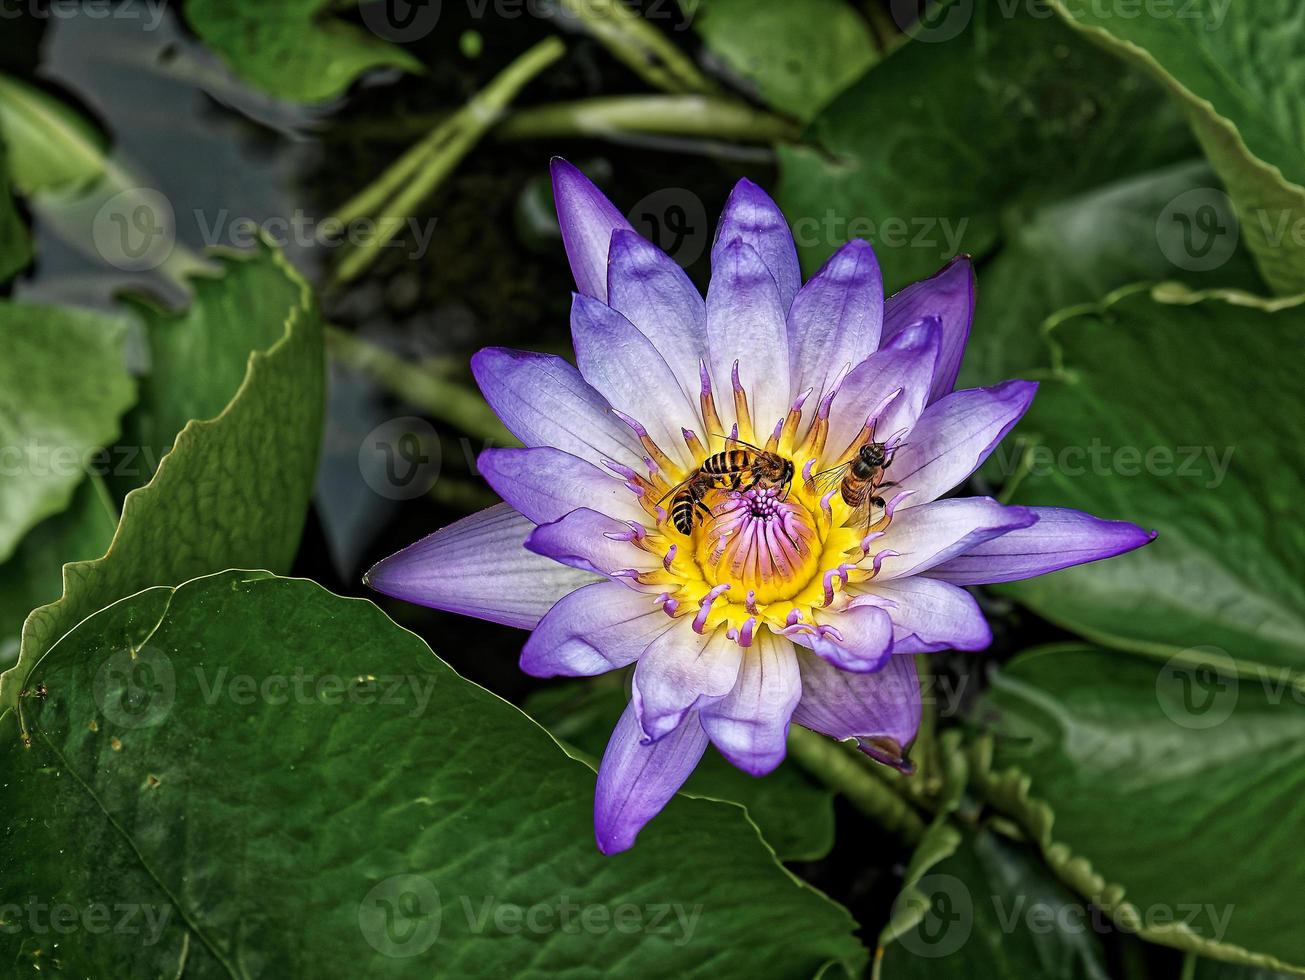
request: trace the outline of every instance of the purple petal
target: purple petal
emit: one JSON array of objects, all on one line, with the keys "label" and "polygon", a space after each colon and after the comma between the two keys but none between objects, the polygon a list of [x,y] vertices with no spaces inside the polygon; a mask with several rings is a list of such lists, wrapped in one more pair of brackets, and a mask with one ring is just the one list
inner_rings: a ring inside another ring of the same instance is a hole
[{"label": "purple petal", "polygon": [[583,380],[577,369],[558,356],[487,347],[472,357],[472,372],[492,409],[514,435],[529,447],[550,446],[597,464],[605,458],[636,468],[643,468],[643,452],[632,430],[612,413],[607,401]]},{"label": "purple petal", "polygon": [[725,697],[704,707],[700,716],[703,728],[721,753],[735,766],[755,776],[763,775],[775,769],[784,759],[790,718],[801,696],[801,684],[797,658],[791,642],[764,630],[750,648],[745,651],[735,686]]},{"label": "purple petal", "polygon": [[376,564],[364,577],[365,583],[378,592],[413,603],[527,629],[534,628],[542,616],[563,596],[596,580],[592,574],[569,568],[525,550],[523,543],[535,525],[506,504],[498,504],[451,524]]},{"label": "purple petal", "polygon": [[1030,526],[1037,518],[1029,508],[1004,506],[988,496],[937,501],[917,507],[898,509],[882,538],[874,546],[890,553],[880,562],[880,570],[874,581],[888,581],[914,575],[969,551],[982,543],[1014,529]]},{"label": "purple petal", "polygon": [[909,656],[892,656],[883,670],[872,674],[843,672],[819,658],[799,656],[802,684],[802,698],[793,715],[794,722],[838,740],[856,737],[862,750],[883,762],[900,765],[907,746],[917,734],[921,715],[921,698],[914,658]]},{"label": "purple petal", "polygon": [[748,396],[753,423],[758,433],[768,434],[789,409],[788,386],[789,370],[785,315],[775,283],[755,250],[748,244],[737,239],[714,255],[713,272],[707,295],[707,337],[717,407],[727,425],[734,419],[731,380],[732,369],[738,362],[739,378]]},{"label": "purple petal", "polygon": [[685,395],[696,400],[700,387],[699,365],[706,358],[706,312],[704,299],[682,268],[659,248],[634,231],[618,231],[612,236],[608,270],[608,304],[627,318],[651,341],[675,374]]},{"label": "purple petal", "polygon": [[970,257],[962,255],[952,260],[931,278],[911,285],[886,300],[883,334],[885,342],[902,330],[926,316],[938,316],[943,328],[942,347],[930,394],[930,401],[937,400],[952,391],[958,374],[973,317],[975,300],[974,275]]},{"label": "purple petal", "polygon": [[843,670],[858,672],[873,672],[879,670],[890,655],[893,641],[893,623],[888,613],[877,607],[867,605],[821,614],[820,625],[833,627],[838,634],[831,634],[827,631],[811,632],[796,630],[790,636],[793,642],[808,648],[833,665]]},{"label": "purple petal", "polygon": [[657,815],[687,779],[704,753],[708,740],[695,712],[688,715],[678,729],[655,743],[645,745],[633,705],[628,705],[618,722],[600,763],[595,793],[594,820],[597,845],[602,853],[610,855],[630,849],[644,825]]},{"label": "purple petal", "polygon": [[946,648],[971,651],[985,649],[992,641],[991,629],[973,596],[962,588],[921,576],[911,577],[889,581],[873,580],[860,587],[865,594],[853,600],[853,608],[866,603],[891,603],[885,606],[893,622],[895,642],[894,653],[899,653],[906,637],[915,636],[921,644],[931,650]]},{"label": "purple petal", "polygon": [[640,724],[647,738],[653,740],[661,739],[677,727],[699,700],[724,697],[733,689],[739,673],[742,649],[735,641],[727,638],[725,628],[720,628],[705,636],[695,632],[686,618],[677,621],[676,628],[662,634],[651,643],[638,660],[633,679],[632,701],[638,713]]},{"label": "purple petal", "polygon": [[1127,522],[1104,520],[1076,510],[1054,507],[1030,507],[1038,521],[1027,527],[1013,530],[982,543],[956,557],[929,569],[929,577],[960,585],[990,584],[1028,578],[1076,565],[1111,557],[1136,549],[1155,539],[1156,533]]},{"label": "purple petal", "polygon": [[912,490],[912,496],[904,501],[904,507],[914,507],[938,498],[964,481],[987,457],[1027,410],[1037,389],[1036,382],[1010,381],[994,387],[957,391],[928,406],[908,436],[906,445],[893,456],[889,479],[897,484],[897,491]]},{"label": "purple petal", "polygon": [[477,462],[478,471],[502,498],[536,524],[550,523],[579,508],[587,508],[620,520],[639,520],[646,516],[633,491],[620,479],[586,461],[556,448],[520,448],[488,449],[481,453]]},{"label": "purple petal", "polygon": [[798,292],[789,311],[787,322],[790,367],[792,372],[791,400],[809,388],[814,388],[813,403],[817,402],[840,371],[859,364],[879,347],[884,305],[882,277],[873,248],[865,240],[855,239],[842,246]]},{"label": "purple petal", "polygon": [[629,222],[583,173],[562,158],[554,158],[550,164],[555,204],[565,250],[579,291],[602,301],[607,300],[607,263],[612,233],[618,229],[632,230]]},{"label": "purple petal", "polygon": [[687,398],[674,374],[648,338],[618,312],[591,297],[574,294],[571,321],[577,364],[585,380],[614,407],[638,421],[666,454],[689,469],[694,462],[682,437],[683,428],[701,429],[697,408]]},{"label": "purple petal", "polygon": [[713,279],[725,251],[736,241],[741,240],[755,250],[776,284],[782,311],[787,313],[801,284],[801,277],[795,244],[786,220],[775,202],[755,183],[745,178],[736,184],[722,212],[716,231],[711,257]]},{"label": "purple petal", "polygon": [[826,442],[830,455],[841,455],[861,432],[870,414],[882,406],[895,389],[902,388],[901,393],[889,403],[876,424],[876,438],[885,440],[897,433],[911,430],[924,410],[941,340],[941,332],[937,319],[929,318],[896,335],[891,342],[859,363],[843,382],[831,404],[829,420],[830,428]]},{"label": "purple petal", "polygon": [[614,582],[602,581],[585,586],[564,597],[543,617],[523,648],[520,665],[523,671],[535,677],[571,676],[591,676],[632,664],[650,643],[675,624],[649,596]]},{"label": "purple petal", "polygon": [[609,575],[628,569],[647,571],[661,567],[661,561],[633,544],[630,539],[632,531],[630,525],[592,510],[582,508],[572,511],[559,520],[535,527],[525,539],[525,549],[574,568]]}]

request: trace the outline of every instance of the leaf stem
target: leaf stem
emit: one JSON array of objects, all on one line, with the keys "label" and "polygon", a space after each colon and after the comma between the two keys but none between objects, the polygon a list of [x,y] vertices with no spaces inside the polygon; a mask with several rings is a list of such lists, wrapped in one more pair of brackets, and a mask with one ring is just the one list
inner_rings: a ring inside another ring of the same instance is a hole
[{"label": "leaf stem", "polygon": [[910,843],[917,843],[926,831],[925,823],[912,807],[888,785],[877,777],[844,745],[795,725],[790,730],[788,745],[790,756],[809,772],[832,789],[842,794],[859,810]]},{"label": "leaf stem", "polygon": [[717,86],[672,42],[623,0],[558,0],[562,16],[571,16],[581,21],[583,28],[602,44],[617,58],[652,86],[673,94],[707,94],[717,91]]},{"label": "leaf stem", "polygon": [[640,95],[602,97],[545,104],[517,111],[506,117],[494,133],[497,138],[512,140],[585,136],[609,138],[627,133],[635,133],[701,137],[762,143],[797,140],[801,128],[790,120],[729,98],[695,95]]},{"label": "leaf stem", "polygon": [[[405,217],[413,215],[444,179],[498,120],[519,91],[542,71],[565,54],[565,46],[557,37],[550,37],[538,43],[512,62],[484,88],[397,161],[371,185],[341,207],[334,217],[344,223],[365,215],[380,217]],[[376,260],[381,250],[403,227],[401,222],[383,221],[373,241],[346,253],[332,277],[336,285],[349,282],[361,274]]]}]

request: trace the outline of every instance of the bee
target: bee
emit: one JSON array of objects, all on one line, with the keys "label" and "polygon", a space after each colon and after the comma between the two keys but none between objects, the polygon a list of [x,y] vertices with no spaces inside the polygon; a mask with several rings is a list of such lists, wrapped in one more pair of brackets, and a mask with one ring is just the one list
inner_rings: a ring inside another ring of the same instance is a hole
[{"label": "bee", "polygon": [[670,489],[658,502],[671,496],[671,517],[676,529],[687,536],[691,533],[697,514],[711,514],[704,497],[712,490],[747,490],[759,486],[782,486],[786,495],[795,473],[795,467],[791,460],[735,439],[730,438],[746,448],[724,450],[708,457],[680,483]]},{"label": "bee", "polygon": [[813,479],[822,493],[837,484],[842,500],[859,515],[859,522],[869,526],[870,505],[883,509],[886,503],[880,492],[896,484],[884,481],[884,476],[900,446],[891,447],[875,440],[873,434],[849,461],[814,475]]}]

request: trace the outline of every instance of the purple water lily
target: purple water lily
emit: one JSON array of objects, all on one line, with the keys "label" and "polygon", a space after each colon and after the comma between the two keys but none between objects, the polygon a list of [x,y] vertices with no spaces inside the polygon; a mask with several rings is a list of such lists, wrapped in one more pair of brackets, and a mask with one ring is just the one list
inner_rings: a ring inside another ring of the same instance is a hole
[{"label": "purple water lily", "polygon": [[711,253],[712,277],[705,301],[678,265],[641,235],[577,169],[558,159],[551,173],[563,239],[577,285],[571,313],[577,369],[560,357],[494,348],[476,354],[472,369],[489,404],[526,448],[486,450],[479,469],[505,502],[452,524],[380,563],[367,575],[371,587],[401,599],[531,630],[520,666],[535,676],[589,676],[634,664],[632,698],[610,740],[597,776],[594,832],[604,853],[622,852],[683,784],[711,741],[731,763],[757,776],[783,761],[790,721],[839,740],[854,739],[869,756],[904,769],[922,706],[913,653],[988,646],[991,630],[966,586],[1015,580],[1119,554],[1152,540],[1144,529],[1066,509],[1004,506],[988,497],[940,499],[974,472],[1027,409],[1037,385],[1023,381],[953,392],[974,309],[971,265],[964,257],[885,301],[876,255],[865,241],[849,241],[804,285],[791,233],[776,204],[750,180],[737,183],[720,220]]}]

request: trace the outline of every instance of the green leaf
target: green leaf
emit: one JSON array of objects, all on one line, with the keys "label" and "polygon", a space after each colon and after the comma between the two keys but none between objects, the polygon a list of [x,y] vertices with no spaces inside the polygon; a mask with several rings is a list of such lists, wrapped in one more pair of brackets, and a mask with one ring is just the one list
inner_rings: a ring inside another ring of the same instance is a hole
[{"label": "green leaf", "polygon": [[1201,958],[1197,960],[1191,980],[1286,980],[1289,975],[1269,970]]},{"label": "green leaf", "polygon": [[675,799],[628,853],[609,858],[598,853],[591,830],[594,775],[514,707],[462,678],[369,602],[332,596],[313,582],[228,571],[180,586],[143,591],[96,614],[63,638],[22,682],[32,693],[17,705],[32,742],[24,749],[13,710],[0,720],[5,789],[0,806],[8,836],[0,856],[1,906],[69,905],[82,914],[126,904],[142,910],[125,929],[40,934],[31,928],[0,929],[0,959],[24,967],[54,963],[80,975],[323,976],[430,976],[545,977],[609,972],[630,976],[815,976],[825,965],[842,963],[853,976],[866,962],[848,912],[782,870],[738,807],[700,800]]},{"label": "green leaf", "polygon": [[[800,769],[788,761],[767,777],[755,778],[737,769],[711,748],[681,791],[690,796],[738,803],[746,808],[781,861],[819,860],[828,854],[834,843],[833,792],[809,779]],[[608,739],[628,701],[626,687],[621,675],[611,674],[592,681],[558,683],[529,697],[523,709],[567,746],[573,747],[578,757],[595,764],[601,757]]]},{"label": "green leaf", "polygon": [[98,476],[91,475],[79,485],[67,509],[41,522],[24,537],[11,557],[0,566],[0,666],[7,666],[17,659],[23,622],[34,608],[58,599],[61,592],[61,568],[67,562],[89,560],[100,556],[107,550],[117,524],[117,513],[107,490]]},{"label": "green leaf", "polygon": [[[1264,287],[1248,251],[1237,247],[1236,218],[1231,205],[1205,160],[1192,160],[1119,180],[1038,208],[1011,230],[1002,249],[980,273],[975,323],[965,355],[959,387],[992,385],[1013,377],[1033,377],[1050,366],[1049,355],[1040,335],[1042,321],[1068,307],[1096,301],[1116,289],[1135,282],[1173,279],[1201,287],[1221,286],[1263,291]],[[1227,237],[1212,241],[1190,238],[1192,225],[1209,212]]]},{"label": "green leaf", "polygon": [[5,283],[30,263],[32,256],[31,246],[26,228],[10,192],[10,183],[8,175],[7,154],[2,131],[0,129],[0,286]]},{"label": "green leaf", "polygon": [[1234,3],[1223,0],[1190,0],[1173,6],[1170,16],[1120,16],[1107,6],[1085,0],[1051,0],[1066,20],[1094,41],[1151,72],[1182,105],[1206,153],[1236,203],[1246,239],[1258,259],[1266,280],[1280,293],[1305,291],[1305,112],[1299,95],[1305,83],[1305,12],[1295,0],[1258,0],[1254,3]]},{"label": "green leaf", "polygon": [[1305,788],[1305,718],[1300,693],[1266,678],[1256,682],[1082,646],[1064,645],[1025,653],[996,674],[982,714],[997,728],[993,759],[976,764],[981,791],[995,805],[1019,819],[1062,879],[1142,938],[1220,959],[1305,975],[1305,933],[1299,927],[1298,892],[1305,865],[1298,845],[1305,828],[1305,812],[1296,804]]},{"label": "green leaf", "polygon": [[198,35],[221,54],[235,72],[246,81],[276,98],[308,103],[319,102],[341,95],[358,75],[375,68],[388,67],[419,73],[423,67],[413,56],[362,27],[348,23],[330,11],[340,5],[332,0],[193,0],[186,5],[185,16]]},{"label": "green leaf", "polygon": [[119,433],[119,417],[134,401],[136,389],[124,363],[125,320],[87,311],[0,301],[0,426],[0,446],[5,447],[0,469],[0,563],[8,559],[24,535],[42,520],[66,508],[99,447],[111,445]]},{"label": "green leaf", "polygon": [[745,0],[699,0],[692,6],[692,25],[708,48],[722,59],[726,65],[756,89],[763,102],[802,121],[809,121],[836,95],[878,59],[875,40],[865,20],[844,0],[791,0],[776,4],[759,4]]},{"label": "green leaf", "polygon": [[1064,365],[1059,377],[1043,384],[1015,439],[993,456],[1010,471],[1016,467],[1020,441],[1026,442],[1028,473],[1010,495],[1015,503],[1076,507],[1107,518],[1127,519],[1159,531],[1158,541],[1135,554],[1000,587],[1054,622],[1104,642],[1165,658],[1178,654],[1237,660],[1245,670],[1288,669],[1305,674],[1305,530],[1297,519],[1299,489],[1305,482],[1305,398],[1297,370],[1305,349],[1305,306],[1300,298],[1269,303],[1238,292],[1193,293],[1173,285],[1123,290],[1100,305],[1067,311],[1049,324],[1049,335]]},{"label": "green leaf", "polygon": [[883,958],[876,968],[884,978],[943,980],[982,977],[986,980],[1109,980],[1093,916],[1100,916],[1057,881],[1034,853],[987,828],[961,832],[941,821],[932,828],[908,870],[905,889],[894,906],[893,918],[881,938]]},{"label": "green leaf", "polygon": [[285,334],[288,312],[304,304],[304,282],[285,265],[266,256],[257,262],[236,255],[224,259],[217,274],[190,276],[195,296],[189,308],[180,314],[161,307],[142,294],[123,297],[145,325],[150,362],[149,373],[140,381],[140,396],[124,427],[133,444],[141,448],[140,465],[132,474],[131,487],[146,484],[178,434],[190,420],[217,417],[244,382],[252,352],[269,349]]},{"label": "green leaf", "polygon": [[[288,305],[270,289],[265,304],[247,310],[239,305],[230,307],[281,325],[283,335],[266,349],[252,351],[242,385],[226,407],[215,418],[187,423],[149,485],[128,494],[110,550],[98,560],[65,566],[63,597],[34,611],[25,623],[19,664],[0,676],[0,710],[16,704],[19,677],[55,640],[91,613],[118,599],[154,585],[175,583],[225,568],[244,566],[286,570],[293,559],[307,510],[314,475],[323,416],[324,370],[322,326],[308,289],[281,255],[264,246],[259,251],[221,259],[227,273],[243,263],[265,265],[296,285],[295,301]],[[224,281],[194,277],[195,304],[223,303]]]},{"label": "green leaf", "polygon": [[1191,135],[1157,85],[1081,39],[1055,16],[1035,16],[1028,5],[1018,4],[1008,17],[995,3],[974,4],[969,25],[945,41],[914,40],[891,54],[835,99],[813,122],[802,145],[778,147],[781,173],[776,195],[792,225],[803,263],[809,273],[844,241],[861,236],[876,246],[890,292],[932,273],[961,250],[981,258],[995,251],[1028,210],[1116,179],[1192,156]]},{"label": "green leaf", "polygon": [[0,72],[0,131],[4,132],[10,151],[8,169],[14,186],[26,196],[38,191],[74,189],[99,177],[105,168],[105,139],[96,127],[68,106],[39,89],[11,76]]}]

